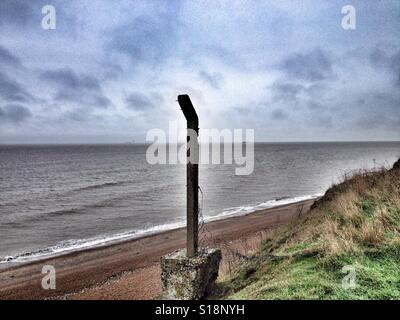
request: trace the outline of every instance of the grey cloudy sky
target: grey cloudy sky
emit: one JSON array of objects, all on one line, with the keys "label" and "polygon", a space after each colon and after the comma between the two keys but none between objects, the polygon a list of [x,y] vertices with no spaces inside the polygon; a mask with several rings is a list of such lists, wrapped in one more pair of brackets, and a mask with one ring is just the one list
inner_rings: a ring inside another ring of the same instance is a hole
[{"label": "grey cloudy sky", "polygon": [[[257,141],[394,140],[400,140],[400,1],[351,0],[259,1],[210,0],[206,1],[170,1],[44,0],[0,0],[0,143],[72,143],[144,141],[148,130],[154,128],[168,128],[168,121],[178,121],[180,125],[184,124],[176,98],[178,94],[189,93],[198,111],[202,128],[253,128]],[[41,28],[42,6],[50,4],[56,8],[57,30],[45,30]],[[355,30],[343,30],[341,7],[348,4],[355,6],[357,22]]]}]

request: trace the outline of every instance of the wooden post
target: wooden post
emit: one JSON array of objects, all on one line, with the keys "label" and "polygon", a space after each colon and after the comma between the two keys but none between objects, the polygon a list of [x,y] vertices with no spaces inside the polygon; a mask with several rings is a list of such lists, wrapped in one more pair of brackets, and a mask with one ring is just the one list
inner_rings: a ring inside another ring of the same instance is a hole
[{"label": "wooden post", "polygon": [[198,173],[199,151],[198,140],[199,124],[198,117],[194,108],[188,95],[178,95],[178,102],[187,121],[187,256],[192,257],[197,255],[198,245],[198,216],[199,212],[198,201]]}]

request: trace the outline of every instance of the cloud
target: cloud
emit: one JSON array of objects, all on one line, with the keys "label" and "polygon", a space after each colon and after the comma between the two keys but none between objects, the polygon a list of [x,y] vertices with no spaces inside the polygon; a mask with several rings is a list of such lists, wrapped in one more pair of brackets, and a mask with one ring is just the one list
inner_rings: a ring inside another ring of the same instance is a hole
[{"label": "cloud", "polygon": [[4,47],[0,45],[0,64],[2,64],[8,66],[12,66],[17,67],[21,66],[21,62],[19,58],[13,55],[9,50]]},{"label": "cloud", "polygon": [[378,69],[381,68],[390,72],[393,77],[395,86],[400,86],[400,50],[392,54],[387,53],[380,48],[376,47],[369,55],[369,60],[372,65],[373,66]]},{"label": "cloud", "polygon": [[177,41],[176,23],[174,17],[166,13],[159,13],[155,12],[151,15],[144,15],[134,18],[132,22],[116,27],[111,34],[111,38],[110,47],[114,50],[118,51],[130,57],[131,61],[134,65],[144,62],[150,65],[157,65],[169,57]]},{"label": "cloud", "polygon": [[144,94],[139,92],[131,92],[125,99],[126,107],[129,109],[139,111],[144,111],[150,109],[152,109],[159,105],[163,102],[163,98],[160,94],[156,93],[151,93],[150,96]]},{"label": "cloud", "polygon": [[272,110],[271,115],[272,119],[277,120],[282,120],[287,118],[288,117],[286,113],[283,110],[277,109],[273,111]]},{"label": "cloud", "polygon": [[13,104],[9,104],[4,107],[0,107],[0,122],[8,122],[14,124],[16,124],[22,122],[28,118],[32,116],[31,112],[25,107],[21,105]]},{"label": "cloud", "polygon": [[209,84],[212,88],[216,89],[220,89],[220,84],[223,79],[222,75],[218,73],[214,73],[210,74],[210,73],[204,71],[200,71],[198,75],[203,81]]},{"label": "cloud", "polygon": [[91,107],[104,109],[109,107],[113,105],[111,100],[101,93],[93,92],[91,93],[87,92],[86,94],[84,90],[78,90],[74,92],[72,91],[66,91],[64,92],[60,90],[55,96],[54,99],[57,102],[68,102],[78,106],[82,108]]},{"label": "cloud", "polygon": [[83,122],[87,121],[90,117],[89,111],[84,109],[81,109],[77,110],[71,110],[64,113],[63,113],[59,119],[62,122],[66,122],[64,121],[71,122],[69,121],[78,122]]},{"label": "cloud", "polygon": [[129,109],[138,110],[143,110],[151,108],[155,107],[154,106],[150,99],[144,95],[139,93],[132,93],[124,100],[126,101],[126,105]]},{"label": "cloud", "polygon": [[99,108],[106,108],[112,105],[111,100],[103,94],[100,82],[97,78],[84,74],[78,74],[70,68],[65,69],[49,70],[41,73],[40,78],[53,84],[58,88],[58,91],[54,98],[57,101],[70,102],[78,104],[84,107],[89,106]]},{"label": "cloud", "polygon": [[290,76],[296,79],[310,81],[320,81],[329,78],[333,76],[332,66],[332,62],[327,53],[319,49],[315,49],[306,53],[297,53],[293,54],[282,61],[280,65],[280,69]]},{"label": "cloud", "polygon": [[272,86],[268,87],[268,88],[272,90],[273,97],[274,101],[282,101],[291,102],[296,100],[298,95],[299,94],[306,89],[303,85],[299,84],[282,81],[275,81]]},{"label": "cloud", "polygon": [[36,100],[30,93],[17,82],[11,79],[5,74],[0,71],[0,97],[7,101],[14,102],[30,102]]},{"label": "cloud", "polygon": [[99,81],[93,77],[85,75],[78,75],[71,69],[60,69],[56,70],[46,71],[41,74],[41,78],[46,80],[51,81],[59,85],[68,90],[99,90],[100,86]]},{"label": "cloud", "polygon": [[371,64],[375,67],[384,67],[388,66],[389,60],[388,56],[387,55],[384,51],[377,47],[369,54],[369,60]]},{"label": "cloud", "polygon": [[400,51],[399,51],[391,57],[391,69],[393,70],[395,78],[396,78],[397,82],[396,82],[399,87],[400,87]]},{"label": "cloud", "polygon": [[[6,25],[11,24],[19,27],[21,26],[25,26],[32,17],[33,12],[32,3],[31,1],[17,0],[2,0],[0,3],[0,25]],[[39,15],[40,15],[40,11],[38,11]]]},{"label": "cloud", "polygon": [[111,100],[105,96],[101,94],[97,94],[99,95],[93,95],[92,99],[93,99],[91,104],[96,107],[103,108],[107,108],[111,106],[113,104]]},{"label": "cloud", "polygon": [[41,22],[45,15],[42,12],[42,8],[46,5],[52,5],[56,8],[57,24],[57,32],[63,32],[76,33],[76,14],[70,11],[70,8],[78,5],[72,1],[54,0],[50,1],[46,0],[0,0],[0,27],[9,29],[18,30],[23,33],[23,36],[32,35],[37,31],[42,31]]},{"label": "cloud", "polygon": [[123,68],[119,65],[111,62],[104,65],[105,70],[103,79],[106,80],[117,80],[124,72]]},{"label": "cloud", "polygon": [[[310,1],[296,8],[288,3],[263,3],[222,1],[216,7],[212,1],[172,1],[122,0],[118,2],[105,1],[53,0],[49,3],[44,0],[0,0],[0,104],[3,118],[11,113],[4,105],[26,106],[34,116],[34,126],[26,126],[25,133],[27,139],[39,129],[50,142],[55,134],[73,132],[91,141],[99,132],[127,136],[143,141],[146,130],[154,126],[154,120],[160,128],[180,112],[172,106],[177,95],[187,91],[198,106],[203,126],[227,128],[243,127],[254,128],[258,140],[283,140],[311,138],[344,139],[355,137],[366,139],[400,139],[399,130],[395,128],[398,111],[400,80],[400,39],[395,31],[398,21],[394,4],[357,5],[357,12],[364,18],[357,22],[357,31],[344,31],[340,26],[340,0],[321,5]],[[41,7],[46,4],[53,4],[57,11],[57,29],[45,31],[41,27]],[[154,111],[161,113],[154,119]]]},{"label": "cloud", "polygon": [[372,92],[359,99],[358,104],[360,112],[356,113],[360,115],[355,121],[358,126],[366,129],[381,128],[386,128],[394,130],[398,130],[400,127],[400,93],[380,93]]}]

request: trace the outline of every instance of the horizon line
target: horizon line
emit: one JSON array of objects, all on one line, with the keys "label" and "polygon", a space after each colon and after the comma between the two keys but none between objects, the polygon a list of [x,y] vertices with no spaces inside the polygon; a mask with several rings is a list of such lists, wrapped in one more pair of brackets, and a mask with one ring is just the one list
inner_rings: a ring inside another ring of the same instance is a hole
[{"label": "horizon line", "polygon": [[[131,142],[125,141],[127,142],[39,142],[29,143],[31,142],[13,143],[15,142],[9,143],[5,142],[5,143],[0,142],[0,146],[22,146],[47,145],[51,146],[62,145],[145,145],[152,144],[152,142]],[[308,143],[400,143],[400,140],[325,140],[317,140],[309,141],[311,140],[299,141],[288,141],[254,141],[254,144],[271,144]],[[176,143],[181,144],[185,143],[185,141],[179,141]],[[207,142],[199,142],[202,144]],[[167,142],[167,145],[172,144]],[[227,143],[233,143],[231,141]],[[247,143],[244,140],[243,143]]]}]

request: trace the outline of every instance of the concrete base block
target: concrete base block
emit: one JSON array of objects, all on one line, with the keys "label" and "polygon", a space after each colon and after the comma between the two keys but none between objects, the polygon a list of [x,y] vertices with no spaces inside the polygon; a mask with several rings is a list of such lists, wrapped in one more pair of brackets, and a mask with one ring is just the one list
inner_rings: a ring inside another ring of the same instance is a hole
[{"label": "concrete base block", "polygon": [[186,250],[182,250],[176,251],[161,258],[161,273],[162,291],[163,299],[178,300],[197,300],[205,297],[218,276],[219,266],[222,257],[220,249],[204,248],[200,248],[197,256],[192,258],[186,257]]}]

